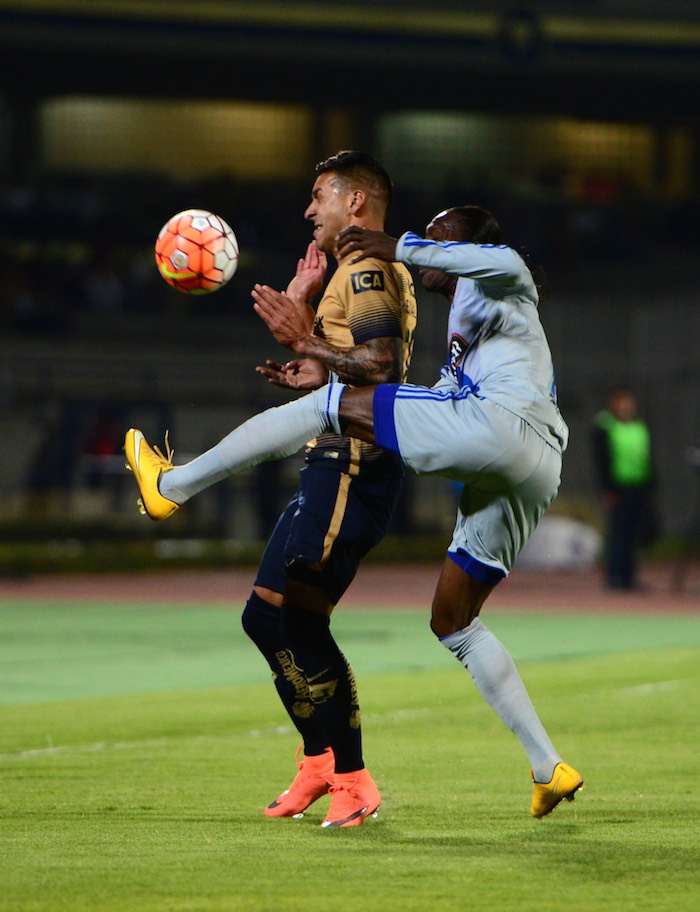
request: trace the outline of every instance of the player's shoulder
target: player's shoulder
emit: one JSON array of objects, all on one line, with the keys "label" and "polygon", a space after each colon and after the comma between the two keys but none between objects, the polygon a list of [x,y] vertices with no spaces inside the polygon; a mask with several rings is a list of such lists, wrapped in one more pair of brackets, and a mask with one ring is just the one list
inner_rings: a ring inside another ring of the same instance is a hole
[{"label": "player's shoulder", "polygon": [[397,281],[397,266],[402,267],[403,264],[389,263],[373,258],[367,258],[356,263],[345,262],[339,265],[335,275],[338,281],[347,287],[348,292],[353,295],[362,295],[368,292],[380,293],[385,292],[394,292]]}]

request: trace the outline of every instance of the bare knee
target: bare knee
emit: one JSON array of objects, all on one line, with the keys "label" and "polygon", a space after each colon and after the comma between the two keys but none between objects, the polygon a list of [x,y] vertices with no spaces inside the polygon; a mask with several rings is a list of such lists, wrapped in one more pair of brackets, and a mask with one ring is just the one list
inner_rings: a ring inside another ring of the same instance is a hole
[{"label": "bare knee", "polygon": [[468,626],[478,616],[484,602],[494,587],[478,580],[468,574],[447,557],[442,569],[433,600],[430,626],[434,634],[441,638],[449,635]]},{"label": "bare knee", "polygon": [[481,605],[468,604],[457,606],[441,604],[434,601],[432,607],[430,626],[432,631],[437,637],[442,638],[467,627],[478,616]]},{"label": "bare knee", "polygon": [[262,599],[272,605],[279,608],[283,605],[283,594],[275,591],[258,585],[253,586],[254,592]]}]

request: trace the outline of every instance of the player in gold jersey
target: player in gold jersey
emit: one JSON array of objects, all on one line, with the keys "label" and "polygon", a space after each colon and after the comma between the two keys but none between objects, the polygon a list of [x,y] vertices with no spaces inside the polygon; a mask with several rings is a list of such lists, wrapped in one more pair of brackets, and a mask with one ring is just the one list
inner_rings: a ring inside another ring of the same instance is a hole
[{"label": "player in gold jersey", "polygon": [[[416,317],[416,307],[412,277],[404,265],[369,259],[361,269],[341,261],[324,291],[313,318],[300,316],[292,323],[287,316],[274,311],[265,312],[256,304],[256,310],[265,319],[278,342],[317,362],[352,386],[366,386],[379,376],[400,375],[405,381],[412,352]],[[342,463],[353,475],[359,471],[361,463],[378,459],[386,461],[387,455],[385,451],[352,438],[326,435],[313,442],[313,447],[336,452]],[[269,362],[258,370],[279,385],[300,389],[314,388],[318,383],[312,364],[292,361],[283,366]],[[298,276],[325,272],[325,259],[315,240],[310,246]],[[315,217],[321,206],[312,204],[307,211],[307,217]],[[288,295],[294,295],[295,281],[288,288]]]},{"label": "player in gold jersey", "polygon": [[[263,557],[253,591],[243,614],[243,627],[269,662],[280,697],[304,741],[304,758],[293,784],[266,808],[266,816],[299,816],[318,798],[330,791],[333,796],[323,827],[355,826],[376,811],[381,797],[363,761],[358,695],[353,672],[331,635],[329,617],[355,575],[361,558],[385,535],[402,486],[404,471],[396,457],[378,447],[347,436],[324,434],[309,444],[297,494],[279,520]],[[321,289],[328,258],[336,255],[336,237],[343,228],[354,225],[381,230],[391,195],[391,181],[382,166],[366,154],[346,150],[319,164],[305,218],[312,222],[314,239],[286,292],[298,306],[283,315],[254,305],[278,342],[290,348],[298,357],[284,365],[268,362],[258,370],[273,383],[298,389],[317,387],[319,361],[325,369],[325,379],[333,374],[354,387],[406,378],[417,317],[412,275],[404,265],[369,258],[357,267],[340,260],[314,313],[310,301]]]}]

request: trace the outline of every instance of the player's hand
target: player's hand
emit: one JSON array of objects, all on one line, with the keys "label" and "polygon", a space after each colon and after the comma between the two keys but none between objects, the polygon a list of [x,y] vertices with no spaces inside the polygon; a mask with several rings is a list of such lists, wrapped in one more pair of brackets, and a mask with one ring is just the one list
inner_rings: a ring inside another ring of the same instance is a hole
[{"label": "player's hand", "polygon": [[298,304],[309,304],[313,298],[321,292],[327,268],[327,258],[325,253],[317,248],[315,243],[311,242],[308,247],[305,256],[298,261],[295,276],[290,282],[285,293]]},{"label": "player's hand", "polygon": [[369,257],[372,257],[389,262],[396,260],[396,252],[397,240],[383,232],[370,230],[356,226],[351,226],[340,232],[336,239],[338,259],[350,258],[348,263],[352,264]]},{"label": "player's hand", "polygon": [[292,360],[283,365],[268,359],[265,364],[255,368],[258,373],[267,378],[269,382],[282,387],[300,390],[309,390],[318,389],[328,381],[328,372],[324,365],[315,359]]},{"label": "player's hand", "polygon": [[254,300],[254,310],[267,325],[276,341],[292,350],[302,353],[304,341],[308,338],[312,331],[312,323],[309,308],[305,305],[299,305],[288,296],[268,286],[256,284],[251,294]]}]

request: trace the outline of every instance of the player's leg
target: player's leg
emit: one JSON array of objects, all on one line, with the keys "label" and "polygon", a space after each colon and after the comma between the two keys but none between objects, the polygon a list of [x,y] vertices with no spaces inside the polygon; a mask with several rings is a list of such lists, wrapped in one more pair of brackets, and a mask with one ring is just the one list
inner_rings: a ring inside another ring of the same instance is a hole
[{"label": "player's leg", "polygon": [[467,627],[477,618],[483,604],[503,574],[494,573],[494,580],[490,582],[471,575],[459,563],[463,556],[455,554],[446,557],[440,573],[433,600],[431,614],[431,629],[438,638],[443,638]]},{"label": "player's leg", "polygon": [[[484,591],[484,585],[471,579],[467,584],[460,577],[469,577],[448,555],[435,595],[432,624],[434,629],[448,629],[451,624],[449,620],[458,614],[475,617],[466,627],[440,637],[441,641],[470,673],[477,688],[491,708],[518,738],[528,756],[535,785],[531,813],[535,817],[545,816],[564,798],[571,800],[583,783],[580,774],[562,761],[542,724],[509,652],[477,616]],[[461,610],[455,613],[455,604],[461,603]]]},{"label": "player's leg", "polygon": [[357,826],[379,806],[379,794],[364,764],[358,695],[353,671],[332,635],[329,614],[353,579],[362,558],[384,536],[401,488],[403,474],[394,468],[389,472],[384,467],[375,477],[371,469],[363,468],[359,476],[336,470],[324,459],[312,459],[302,473],[303,496],[286,544],[288,569],[283,612],[283,636],[308,682],[308,698],[302,710],[320,719],[335,757],[335,772],[331,804],[323,826]]},{"label": "player's leg", "polygon": [[191,497],[229,475],[239,473],[264,461],[282,458],[298,451],[309,440],[330,429],[340,433],[338,413],[340,398],[346,386],[335,382],[285,405],[266,410],[243,423],[208,451],[185,465],[173,466],[169,453],[165,456],[147,443],[141,431],[132,428],[127,433],[124,447],[129,469],[133,472],[141,493],[142,509],[154,520],[166,519]]},{"label": "player's leg", "polygon": [[361,387],[344,390],[340,401],[339,416],[343,432],[349,436],[374,444],[375,443],[374,402],[376,387]]},{"label": "player's leg", "polygon": [[143,512],[155,520],[166,519],[191,497],[232,474],[236,474],[267,460],[278,459],[295,453],[309,440],[329,429],[341,434],[341,397],[347,392],[346,419],[342,421],[342,432],[366,441],[374,442],[372,401],[374,388],[347,390],[343,384],[333,383],[285,405],[269,409],[253,417],[235,429],[212,448],[185,465],[173,465],[170,452],[165,455],[147,443],[141,431],[132,428],[127,433],[124,447],[128,468],[133,472],[141,493],[140,504]]},{"label": "player's leg", "polygon": [[[297,684],[298,696],[295,711],[315,720],[326,734],[334,762],[330,775],[329,789],[333,795],[326,819],[332,814],[336,799],[335,794],[342,785],[352,784],[369,777],[363,760],[359,699],[354,673],[333,636],[330,623],[330,606],[326,606],[327,598],[321,589],[296,581],[290,581],[285,594],[285,604],[282,610],[282,637],[293,663],[284,672]],[[373,812],[379,803],[379,799],[369,812]],[[364,808],[364,799],[359,808]]]},{"label": "player's leg", "polygon": [[[558,487],[560,456],[542,442],[540,464],[532,477],[506,494],[496,495],[466,485],[453,538],[435,593],[431,626],[442,642],[469,672],[486,701],[508,727],[516,734],[528,756],[535,784],[531,814],[539,818],[548,813],[564,798],[571,799],[583,783],[579,773],[563,762],[539,718],[510,654],[479,618],[482,605],[496,584],[505,576]],[[533,432],[531,446],[537,447],[539,438]]]},{"label": "player's leg", "polygon": [[555,766],[562,759],[554,748],[536,713],[510,654],[478,617],[481,606],[493,586],[475,579],[454,560],[455,554],[449,554],[444,563],[433,601],[431,626],[443,645],[447,647],[470,673],[478,689],[486,701],[508,727],[516,734],[528,755],[535,778],[548,782]]},{"label": "player's leg", "polygon": [[341,384],[332,384],[284,405],[269,409],[249,419],[229,434],[215,446],[185,466],[177,467],[163,477],[160,492],[179,503],[229,475],[238,473],[268,459],[281,458],[295,453],[311,439],[337,422],[338,403],[345,387]]},{"label": "player's leg", "polygon": [[477,617],[490,591],[510,570],[524,544],[558,490],[562,457],[520,419],[493,403],[443,385],[431,390],[404,385],[379,387],[374,400],[374,419],[378,444],[397,450],[406,464],[418,472],[442,474],[466,481],[452,545],[438,584],[433,607],[432,627],[443,643],[471,673],[480,692],[505,723],[517,734],[530,759],[536,784],[531,814],[543,817],[564,797],[569,797],[583,784],[579,774],[567,767],[563,795],[560,786],[561,760],[541,723],[508,652]]},{"label": "player's leg", "polygon": [[[285,604],[282,610],[282,635],[291,663],[283,671],[297,687],[297,700],[294,711],[316,721],[326,734],[333,768],[319,768],[325,758],[314,759],[309,778],[306,786],[295,781],[290,789],[290,795],[299,792],[314,800],[321,795],[312,791],[319,774],[329,777],[328,787],[320,794],[331,791],[332,799],[322,826],[347,826],[361,824],[366,817],[376,811],[380,802],[379,793],[363,761],[359,699],[353,671],[334,639],[330,626],[330,607],[322,590],[301,582],[291,581],[285,593]],[[309,760],[305,760],[298,779],[305,774]],[[289,805],[284,795],[279,797],[280,806]],[[278,816],[273,811],[268,816]]]},{"label": "player's leg", "polygon": [[301,711],[302,701],[308,700],[308,687],[302,672],[295,668],[295,659],[283,637],[282,628],[283,594],[286,582],[285,559],[284,549],[290,526],[298,505],[298,493],[292,500],[278,521],[267,545],[256,578],[254,588],[242,614],[242,626],[269,664],[276,689],[287,714],[301,736],[304,760],[297,758],[298,772],[290,786],[265,808],[266,817],[276,817],[301,815],[308,806],[328,792],[333,779],[334,765],[333,755],[325,732],[318,716]]},{"label": "player's leg", "polygon": [[[271,669],[276,690],[292,722],[302,738],[296,759],[298,770],[293,780],[264,810],[267,817],[301,816],[310,805],[328,792],[332,784],[334,771],[334,758],[322,725],[317,715],[305,716],[298,708],[308,703],[308,686],[302,670],[296,666],[293,654],[284,639],[281,627],[282,608],[274,604],[274,595],[263,590],[253,592],[248,600],[242,619],[244,629],[266,658]],[[303,750],[303,760],[299,756]]]}]

